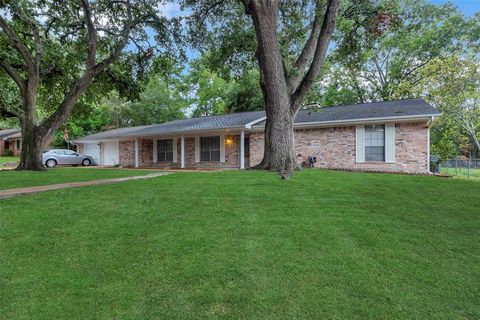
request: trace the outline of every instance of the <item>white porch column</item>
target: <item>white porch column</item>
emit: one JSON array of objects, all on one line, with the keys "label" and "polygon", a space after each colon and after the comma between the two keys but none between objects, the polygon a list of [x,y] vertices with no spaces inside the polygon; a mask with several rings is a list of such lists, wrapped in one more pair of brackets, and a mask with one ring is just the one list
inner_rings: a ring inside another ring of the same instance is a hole
[{"label": "white porch column", "polygon": [[138,168],[139,164],[139,142],[137,137],[135,140],[135,167]]},{"label": "white porch column", "polygon": [[183,135],[181,137],[181,168],[185,168],[185,139]]},{"label": "white porch column", "polygon": [[241,131],[240,140],[240,169],[244,169],[245,167],[245,145],[244,147],[245,141],[245,135],[243,130]]}]

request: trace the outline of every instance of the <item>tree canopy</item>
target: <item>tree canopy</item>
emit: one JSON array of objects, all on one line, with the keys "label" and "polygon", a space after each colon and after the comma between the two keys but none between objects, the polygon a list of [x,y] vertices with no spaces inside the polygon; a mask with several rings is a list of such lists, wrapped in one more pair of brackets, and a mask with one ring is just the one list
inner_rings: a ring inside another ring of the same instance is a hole
[{"label": "tree canopy", "polygon": [[[155,35],[156,47],[165,50],[172,49],[178,24],[159,15],[156,0],[127,0],[123,1],[101,0],[89,2],[88,0],[50,1],[36,0],[0,1],[0,44],[2,48],[0,55],[0,68],[16,83],[20,104],[0,104],[3,111],[19,118],[22,129],[23,145],[21,159],[17,169],[42,170],[41,153],[43,146],[53,134],[70,116],[79,99],[97,98],[97,94],[87,95],[99,89],[96,93],[102,94],[106,88],[116,85],[119,92],[136,92],[131,90],[133,81],[143,77],[145,68],[154,52],[149,43],[148,27],[158,31]],[[136,50],[125,50],[129,44],[134,46]],[[98,86],[90,87],[95,82]]]}]

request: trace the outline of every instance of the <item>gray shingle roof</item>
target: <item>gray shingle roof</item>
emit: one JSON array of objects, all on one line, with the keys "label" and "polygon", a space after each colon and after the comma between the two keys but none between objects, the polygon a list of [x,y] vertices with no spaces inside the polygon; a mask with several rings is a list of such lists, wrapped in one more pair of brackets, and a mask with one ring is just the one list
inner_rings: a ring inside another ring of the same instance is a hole
[{"label": "gray shingle roof", "polygon": [[319,109],[319,111],[315,112],[302,111],[297,117],[295,123],[312,122],[346,120],[395,117],[433,115],[439,115],[439,111],[423,99],[409,99],[407,100],[403,100],[367,103],[363,104],[345,105]]},{"label": "gray shingle roof", "polygon": [[0,139],[5,139],[9,138],[14,135],[19,133],[22,131],[18,128],[13,128],[15,129],[8,129],[0,130]]},{"label": "gray shingle roof", "polygon": [[92,141],[125,137],[144,136],[188,132],[210,130],[233,128],[241,128],[253,121],[260,119],[265,116],[265,112],[261,111],[257,112],[247,112],[224,115],[194,118],[177,120],[160,124],[138,127],[123,128],[111,130],[73,140],[77,142],[86,141]]},{"label": "gray shingle roof", "polygon": [[[400,117],[419,116],[425,116],[439,115],[439,111],[428,103],[422,99],[411,99],[407,100],[402,100],[351,105],[347,105],[324,108],[316,110],[303,110],[299,112],[294,123],[318,123],[334,121],[353,121],[357,119],[366,119]],[[127,137],[146,136],[201,131],[234,128],[243,128],[248,124],[254,121],[262,119],[265,115],[264,111],[248,112],[224,115],[177,120],[161,124],[138,127],[122,128],[99,133],[74,140],[78,142],[85,141],[91,141]],[[253,127],[260,127],[264,125],[263,120]]]},{"label": "gray shingle roof", "polygon": [[224,115],[216,116],[202,117],[178,120],[157,125],[154,125],[136,132],[135,134],[145,135],[154,134],[163,134],[183,132],[187,132],[209,130],[233,128],[241,128],[248,124],[265,116],[265,111],[259,111],[257,112],[247,112]]},{"label": "gray shingle roof", "polygon": [[73,140],[78,142],[83,141],[96,141],[106,139],[112,139],[124,136],[128,136],[131,133],[144,128],[148,127],[150,126],[137,126],[133,127],[129,127],[114,129],[86,136],[81,138],[75,139]]},{"label": "gray shingle roof", "polygon": [[[401,100],[380,102],[376,102],[361,104],[336,106],[332,107],[327,107],[314,110],[301,110],[297,115],[294,123],[303,123],[339,121],[353,121],[361,119],[387,118],[396,117],[423,116],[440,115],[439,111],[423,99],[410,99],[406,100]],[[263,121],[254,126],[256,127],[263,126]]]}]

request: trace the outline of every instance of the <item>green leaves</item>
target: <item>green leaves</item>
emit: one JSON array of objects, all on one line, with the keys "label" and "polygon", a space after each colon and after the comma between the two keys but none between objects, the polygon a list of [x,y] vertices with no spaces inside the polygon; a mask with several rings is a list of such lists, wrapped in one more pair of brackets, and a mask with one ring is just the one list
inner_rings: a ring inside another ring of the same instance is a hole
[{"label": "green leaves", "polygon": [[251,69],[236,77],[228,77],[210,67],[215,58],[213,54],[208,53],[203,55],[200,59],[194,61],[189,74],[185,76],[185,81],[189,84],[191,93],[193,97],[190,101],[190,106],[193,111],[193,116],[205,116],[229,113],[262,110],[264,109],[263,99],[259,85],[259,73],[257,69]]},{"label": "green leaves", "polygon": [[[369,2],[349,16],[343,15],[339,22],[336,36],[337,46],[331,59],[334,75],[338,75],[344,78],[336,78],[334,82],[341,82],[353,92],[357,92],[357,103],[366,100],[387,100],[412,97],[412,91],[404,90],[406,82],[411,87],[416,86],[421,79],[421,69],[427,65],[433,58],[450,56],[453,52],[460,53],[464,52],[473,45],[473,39],[479,37],[474,35],[475,25],[478,29],[478,21],[465,17],[452,4],[434,5],[424,1],[398,0],[386,1]],[[338,73],[335,69],[343,70]]]},{"label": "green leaves", "polygon": [[480,70],[480,63],[474,53],[467,55],[433,59],[422,71],[423,79],[418,86],[423,91],[428,93],[428,100],[442,111],[442,115],[433,128],[435,133],[432,137],[433,146],[442,152],[457,155],[462,154],[467,155],[480,151],[479,139],[480,141],[480,76],[478,70]]}]

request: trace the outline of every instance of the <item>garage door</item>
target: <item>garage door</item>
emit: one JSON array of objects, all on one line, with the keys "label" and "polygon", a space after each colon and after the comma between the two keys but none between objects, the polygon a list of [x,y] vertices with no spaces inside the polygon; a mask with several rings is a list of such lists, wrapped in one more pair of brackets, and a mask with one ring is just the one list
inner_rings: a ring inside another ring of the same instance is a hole
[{"label": "garage door", "polygon": [[100,148],[98,144],[99,143],[93,142],[95,143],[86,143],[85,145],[85,149],[84,154],[87,155],[91,156],[94,160],[96,164],[100,164]]},{"label": "garage door", "polygon": [[115,165],[119,164],[119,145],[118,141],[111,141],[107,142],[104,142],[104,150],[103,165]]}]

